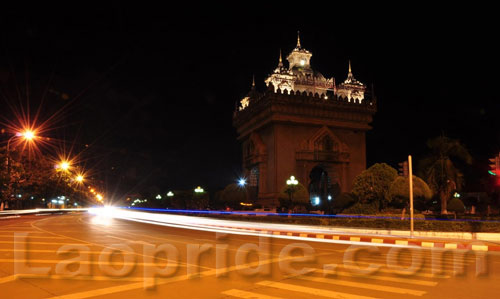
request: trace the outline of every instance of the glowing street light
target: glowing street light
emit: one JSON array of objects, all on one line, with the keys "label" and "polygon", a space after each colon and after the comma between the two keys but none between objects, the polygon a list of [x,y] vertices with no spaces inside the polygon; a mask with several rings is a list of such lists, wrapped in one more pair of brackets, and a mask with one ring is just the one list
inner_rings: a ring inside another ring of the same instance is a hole
[{"label": "glowing street light", "polygon": [[294,176],[291,176],[289,180],[286,181],[287,185],[292,186],[290,185],[294,185],[294,186],[298,184],[298,180],[296,180]]},{"label": "glowing street light", "polygon": [[63,171],[68,171],[71,166],[69,162],[66,160],[61,161],[58,165],[55,166],[58,168]]},{"label": "glowing street light", "polygon": [[203,193],[204,191],[204,189],[199,186],[193,191],[196,193]]},{"label": "glowing street light", "polygon": [[247,183],[246,179],[245,178],[241,178],[238,180],[238,184],[240,187],[244,187]]},{"label": "glowing street light", "polygon": [[171,191],[170,190],[167,194],[168,197],[173,197],[174,195],[175,194]]},{"label": "glowing street light", "polygon": [[103,196],[100,194],[96,194],[96,198],[100,201],[104,200],[103,199]]},{"label": "glowing street light", "polygon": [[76,176],[75,179],[78,183],[82,183],[84,180],[84,176],[80,174]]},{"label": "glowing street light", "polygon": [[18,134],[21,136],[27,141],[31,141],[36,137],[35,132],[29,129],[26,129],[26,130]]},{"label": "glowing street light", "polygon": [[156,197],[156,199],[161,200],[162,198],[162,197],[159,193]]}]

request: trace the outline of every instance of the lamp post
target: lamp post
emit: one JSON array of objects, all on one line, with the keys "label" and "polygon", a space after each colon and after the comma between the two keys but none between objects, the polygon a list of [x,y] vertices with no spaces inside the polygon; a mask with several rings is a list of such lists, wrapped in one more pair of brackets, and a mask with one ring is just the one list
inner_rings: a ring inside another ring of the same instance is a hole
[{"label": "lamp post", "polygon": [[19,132],[14,135],[14,136],[10,137],[7,143],[6,150],[6,156],[7,172],[8,180],[9,180],[8,184],[7,193],[10,193],[11,187],[11,173],[10,152],[10,144],[13,139],[17,137],[21,137],[25,142],[29,142],[33,141],[36,137],[36,135],[34,131],[29,129],[25,129],[23,132]]},{"label": "lamp post", "polygon": [[295,192],[295,188],[298,184],[298,180],[296,180],[294,176],[291,176],[290,179],[287,180],[286,183],[288,187],[287,192],[289,195],[289,202],[290,206],[289,209],[289,213],[290,213],[292,205],[293,205],[293,193]]}]

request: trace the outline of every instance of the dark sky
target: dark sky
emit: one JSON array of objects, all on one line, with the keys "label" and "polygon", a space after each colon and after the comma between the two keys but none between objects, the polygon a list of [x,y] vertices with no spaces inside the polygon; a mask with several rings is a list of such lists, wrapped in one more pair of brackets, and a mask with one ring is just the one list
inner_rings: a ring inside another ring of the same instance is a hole
[{"label": "dark sky", "polygon": [[463,142],[475,157],[473,180],[500,146],[498,71],[497,21],[488,12],[473,8],[399,7],[374,7],[361,11],[360,4],[353,7],[325,6],[327,2],[309,3],[307,7],[273,8],[255,3],[249,7],[221,5],[179,7],[175,6],[101,1],[94,3],[9,7],[2,8],[0,26],[0,85],[2,92],[2,122],[12,116],[12,110],[3,103],[26,106],[27,95],[33,112],[46,92],[41,116],[47,118],[58,109],[63,109],[49,134],[61,143],[58,147],[81,154],[82,163],[119,194],[149,189],[155,185],[159,190],[189,188],[201,185],[213,190],[234,181],[241,171],[240,149],[232,123],[233,104],[248,91],[254,73],[258,89],[264,89],[263,79],[276,67],[280,48],[286,56],[295,46],[297,29],[301,32],[302,46],[313,52],[312,67],[328,77],[334,76],[339,83],[347,76],[347,60],[351,59],[355,77],[366,84],[374,83],[379,109],[368,135],[368,163],[387,162],[394,166],[410,152],[418,158],[426,153],[426,140],[444,133]]}]

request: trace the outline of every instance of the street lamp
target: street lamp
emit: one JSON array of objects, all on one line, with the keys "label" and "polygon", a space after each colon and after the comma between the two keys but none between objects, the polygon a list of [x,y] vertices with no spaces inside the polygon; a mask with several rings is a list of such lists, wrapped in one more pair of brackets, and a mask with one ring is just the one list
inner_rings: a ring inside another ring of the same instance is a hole
[{"label": "street lamp", "polygon": [[199,186],[193,191],[196,193],[203,193],[204,191],[204,189]]},{"label": "street lamp", "polygon": [[57,166],[60,170],[65,171],[69,170],[69,169],[71,166],[69,162],[65,160],[64,160],[60,162]]},{"label": "street lamp", "polygon": [[75,179],[78,183],[82,183],[84,180],[84,176],[80,174],[76,176]]},{"label": "street lamp", "polygon": [[295,188],[298,184],[298,179],[297,181],[293,175],[286,181],[287,186],[288,184],[287,192],[289,195],[290,208],[292,207],[293,201],[293,193],[295,192]]},{"label": "street lamp", "polygon": [[19,133],[26,141],[31,141],[36,137],[34,131],[28,129],[23,132]]},{"label": "street lamp", "polygon": [[168,197],[173,197],[174,195],[175,194],[171,191],[170,190],[167,194]]}]

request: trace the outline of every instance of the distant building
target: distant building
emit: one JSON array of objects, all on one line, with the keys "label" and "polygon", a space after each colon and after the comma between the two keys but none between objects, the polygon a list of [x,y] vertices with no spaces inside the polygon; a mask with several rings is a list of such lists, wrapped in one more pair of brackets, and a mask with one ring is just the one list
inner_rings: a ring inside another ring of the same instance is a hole
[{"label": "distant building", "polygon": [[372,94],[367,92],[365,85],[355,79],[352,73],[350,63],[347,79],[337,86],[334,78],[326,78],[320,73],[312,69],[310,62],[312,53],[302,47],[298,36],[297,45],[287,57],[289,66],[285,67],[280,53],[278,66],[265,80],[267,90],[262,93],[256,90],[254,81],[249,93],[239,101],[233,120],[243,147],[243,168],[249,184],[250,193],[264,206],[273,207],[277,206],[279,193],[286,187],[286,181],[292,174],[308,189],[312,203],[333,200],[333,194],[339,191],[349,191],[353,180],[366,166],[365,131],[372,129],[369,125],[376,110],[376,101]]}]

